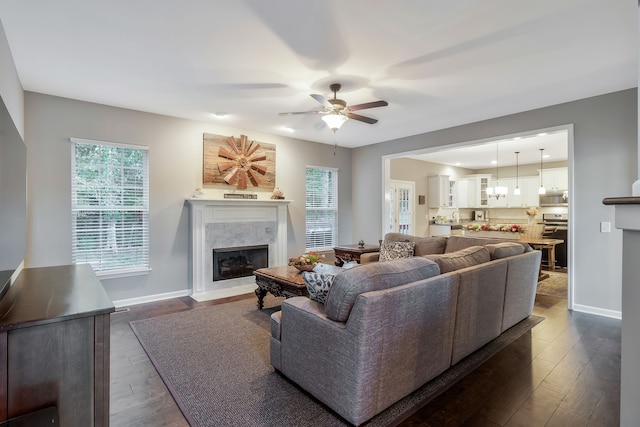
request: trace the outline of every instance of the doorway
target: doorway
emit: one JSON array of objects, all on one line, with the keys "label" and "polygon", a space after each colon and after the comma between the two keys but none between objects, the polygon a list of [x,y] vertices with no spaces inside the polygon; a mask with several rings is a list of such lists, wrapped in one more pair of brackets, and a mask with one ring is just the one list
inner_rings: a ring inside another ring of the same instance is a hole
[{"label": "doorway", "polygon": [[[468,141],[385,156],[382,159],[385,199],[383,205],[383,234],[392,229],[395,218],[391,213],[389,192],[390,184],[395,178],[392,173],[392,161],[397,160],[403,162],[404,177],[406,180],[407,158],[416,162],[416,185],[420,187],[419,193],[424,194],[423,186],[418,180],[426,180],[428,175],[450,175],[452,182],[461,176],[486,174],[495,177],[499,167],[501,184],[513,182],[524,192],[519,197],[523,198],[525,188],[531,184],[536,194],[534,201],[538,199],[538,187],[544,182],[545,187],[552,187],[554,181],[547,177],[548,169],[556,169],[565,168],[566,176],[564,185],[569,195],[567,203],[561,207],[538,207],[540,212],[534,220],[541,223],[543,213],[565,212],[568,218],[567,253],[566,268],[562,269],[567,283],[567,300],[569,309],[573,309],[573,291],[574,287],[572,270],[573,264],[573,210],[572,206],[573,182],[573,124],[534,130],[520,133],[493,137],[480,140]],[[528,218],[524,216],[525,209],[502,205],[504,201],[495,199],[489,206],[489,221],[494,208],[498,214],[494,220],[514,221],[521,220],[527,224]],[[465,165],[465,160],[477,161],[481,158],[483,151],[491,152],[494,163],[483,166],[469,163]],[[420,218],[415,218],[416,222],[412,229],[424,227],[421,210]],[[427,222],[439,213],[429,208],[426,217]],[[560,147],[564,152],[564,157],[560,159],[554,156]],[[545,173],[544,181],[540,180],[540,170]],[[440,213],[451,217],[450,211]],[[535,181],[531,180],[531,176],[538,176]],[[537,161],[532,157],[537,155]],[[499,143],[499,157],[497,150]],[[528,141],[529,145],[523,144]]]},{"label": "doorway", "polygon": [[410,181],[390,180],[386,192],[388,203],[388,207],[389,215],[387,232],[393,232],[405,234],[414,234],[415,226],[415,209],[414,204],[415,182]]}]

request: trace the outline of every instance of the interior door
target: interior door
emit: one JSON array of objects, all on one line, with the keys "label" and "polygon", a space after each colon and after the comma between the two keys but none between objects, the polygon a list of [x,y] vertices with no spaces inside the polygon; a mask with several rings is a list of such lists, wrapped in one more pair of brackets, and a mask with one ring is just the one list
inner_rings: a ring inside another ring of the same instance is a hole
[{"label": "interior door", "polygon": [[413,234],[415,229],[415,208],[414,203],[415,183],[411,181],[405,181],[391,180],[387,192],[389,203],[389,228],[386,232],[396,232],[404,234]]}]

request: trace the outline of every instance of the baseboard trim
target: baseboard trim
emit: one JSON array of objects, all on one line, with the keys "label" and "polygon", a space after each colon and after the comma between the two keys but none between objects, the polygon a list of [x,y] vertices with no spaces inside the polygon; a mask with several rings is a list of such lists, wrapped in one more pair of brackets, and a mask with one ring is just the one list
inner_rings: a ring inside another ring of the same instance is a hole
[{"label": "baseboard trim", "polygon": [[616,319],[621,320],[622,316],[621,311],[611,310],[590,306],[578,304],[573,304],[573,310],[584,313],[589,314],[597,315]]},{"label": "baseboard trim", "polygon": [[189,290],[185,290],[177,291],[134,298],[112,301],[116,308],[118,308],[135,305],[165,300],[175,298],[186,296],[189,296]]},{"label": "baseboard trim", "polygon": [[251,294],[255,294],[256,287],[255,282],[250,284],[215,290],[190,295],[192,299],[200,302],[212,300],[222,299],[235,296]]}]

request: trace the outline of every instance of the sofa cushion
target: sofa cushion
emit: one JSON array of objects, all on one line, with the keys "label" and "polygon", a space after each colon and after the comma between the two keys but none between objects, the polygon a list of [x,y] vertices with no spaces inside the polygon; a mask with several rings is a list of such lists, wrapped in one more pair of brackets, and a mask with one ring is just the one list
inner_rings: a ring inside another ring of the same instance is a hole
[{"label": "sofa cushion", "polygon": [[489,250],[490,256],[492,260],[496,259],[500,259],[524,253],[525,249],[522,244],[515,242],[501,242],[503,243],[488,244],[484,246]]},{"label": "sofa cushion", "polygon": [[324,304],[335,276],[335,275],[304,271],[302,274],[310,299],[318,302]]},{"label": "sofa cushion", "polygon": [[402,259],[386,262],[371,263],[358,266],[358,267],[340,272],[335,277],[325,304],[325,313],[329,319],[343,322],[347,320],[358,295],[362,293],[386,289],[437,276],[440,272],[437,263],[421,257],[411,257],[413,258]]},{"label": "sofa cushion", "polygon": [[385,241],[396,241],[413,242],[415,243],[414,256],[421,256],[431,254],[444,253],[445,247],[447,243],[447,237],[443,236],[426,237],[422,237],[398,233],[387,233],[384,238]]},{"label": "sofa cushion", "polygon": [[[490,244],[505,242],[503,239],[470,237],[466,236],[449,236],[446,242],[446,246],[443,253],[457,252],[458,251],[473,246],[483,246]],[[512,240],[508,242],[519,244],[523,246],[525,252],[530,251],[531,247],[525,242],[515,242]]]},{"label": "sofa cushion", "polygon": [[379,261],[381,262],[413,257],[415,244],[414,242],[383,241],[380,248],[380,252]]},{"label": "sofa cushion", "polygon": [[424,257],[437,263],[441,273],[446,273],[488,262],[490,261],[490,255],[489,251],[486,247],[478,246],[474,246],[455,252],[442,254],[426,255]]}]

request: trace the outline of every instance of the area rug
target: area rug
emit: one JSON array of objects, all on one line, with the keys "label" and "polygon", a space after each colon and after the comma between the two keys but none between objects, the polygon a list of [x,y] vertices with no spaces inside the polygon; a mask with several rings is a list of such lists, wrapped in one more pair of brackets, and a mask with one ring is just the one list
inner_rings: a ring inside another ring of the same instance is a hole
[{"label": "area rug", "polygon": [[536,294],[549,296],[566,299],[568,292],[568,277],[567,273],[563,273],[550,271],[543,271],[549,275],[549,277],[537,283],[537,287]]},{"label": "area rug", "polygon": [[[278,427],[283,426],[349,426],[347,422],[273,369],[269,362],[269,316],[280,308],[276,299],[269,300],[274,306],[258,311],[254,298],[237,301],[130,323],[132,328],[190,425],[203,427],[214,426]],[[492,342],[462,361],[454,367],[364,424],[368,426],[385,426],[405,417],[434,398],[499,351],[527,332],[544,318],[532,316],[516,325]]]}]

